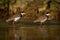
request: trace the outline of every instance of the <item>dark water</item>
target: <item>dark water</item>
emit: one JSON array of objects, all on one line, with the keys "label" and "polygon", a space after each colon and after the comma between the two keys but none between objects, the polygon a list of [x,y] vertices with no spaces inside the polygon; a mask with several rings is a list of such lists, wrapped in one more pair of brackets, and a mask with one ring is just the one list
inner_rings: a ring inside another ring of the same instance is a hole
[{"label": "dark water", "polygon": [[[60,40],[60,26],[58,22],[46,22],[42,25],[38,24],[40,23],[27,22],[25,21],[24,23],[23,21],[21,22],[16,23],[16,33],[18,36],[16,37],[18,37],[22,40]],[[13,33],[12,35],[13,31],[12,32],[13,29],[13,25],[11,23],[1,22],[0,23],[0,40],[14,40],[13,37]]]}]

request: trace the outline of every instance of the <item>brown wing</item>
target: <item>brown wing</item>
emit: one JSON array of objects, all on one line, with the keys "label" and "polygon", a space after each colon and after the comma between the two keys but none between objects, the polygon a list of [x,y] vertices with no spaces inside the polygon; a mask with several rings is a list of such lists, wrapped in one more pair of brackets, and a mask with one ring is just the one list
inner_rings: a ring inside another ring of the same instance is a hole
[{"label": "brown wing", "polygon": [[45,16],[41,16],[37,19],[33,21],[35,22],[41,22],[47,17]]},{"label": "brown wing", "polygon": [[19,14],[16,14],[6,20],[6,22],[8,22],[14,20],[14,18],[19,16]]}]

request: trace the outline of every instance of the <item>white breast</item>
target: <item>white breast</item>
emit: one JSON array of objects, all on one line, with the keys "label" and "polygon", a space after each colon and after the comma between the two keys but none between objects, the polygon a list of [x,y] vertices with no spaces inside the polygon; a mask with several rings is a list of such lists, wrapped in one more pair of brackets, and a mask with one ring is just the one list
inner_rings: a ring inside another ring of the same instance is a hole
[{"label": "white breast", "polygon": [[17,17],[13,19],[15,20],[13,21],[17,21],[22,17]]}]

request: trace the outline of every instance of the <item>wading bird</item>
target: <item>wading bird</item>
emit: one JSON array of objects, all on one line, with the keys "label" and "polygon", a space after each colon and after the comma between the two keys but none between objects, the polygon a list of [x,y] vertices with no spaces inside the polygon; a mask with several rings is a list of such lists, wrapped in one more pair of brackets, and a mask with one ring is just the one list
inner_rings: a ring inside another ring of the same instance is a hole
[{"label": "wading bird", "polygon": [[21,12],[20,13],[13,16],[7,19],[6,22],[8,22],[12,21],[13,25],[13,40],[21,40],[18,38],[20,38],[18,34],[17,36],[16,29],[15,21],[16,23],[19,19],[23,18],[22,17],[25,13],[23,11]]},{"label": "wading bird", "polygon": [[42,24],[48,20],[49,20],[49,15],[51,14],[48,13],[46,14],[45,15],[38,18],[39,19],[34,20],[34,23],[39,22],[41,23],[39,24]]},{"label": "wading bird", "polygon": [[24,14],[26,13],[22,12],[18,14],[16,14],[6,20],[6,22],[10,22],[11,21],[16,22],[20,19],[21,19]]}]

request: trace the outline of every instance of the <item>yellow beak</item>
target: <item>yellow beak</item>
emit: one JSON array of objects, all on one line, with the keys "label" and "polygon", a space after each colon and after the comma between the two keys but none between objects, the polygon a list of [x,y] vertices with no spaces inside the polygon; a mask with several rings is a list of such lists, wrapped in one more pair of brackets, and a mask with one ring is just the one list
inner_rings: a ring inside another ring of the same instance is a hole
[{"label": "yellow beak", "polygon": [[50,16],[52,14],[47,14],[45,15]]}]

